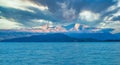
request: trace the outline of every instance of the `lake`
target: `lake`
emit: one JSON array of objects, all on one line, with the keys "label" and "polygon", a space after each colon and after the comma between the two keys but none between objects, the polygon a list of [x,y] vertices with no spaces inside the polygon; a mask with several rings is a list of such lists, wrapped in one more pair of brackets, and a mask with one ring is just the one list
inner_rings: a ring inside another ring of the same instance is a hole
[{"label": "lake", "polygon": [[37,42],[29,43],[14,43],[10,42],[8,43],[0,43],[0,65],[120,65],[120,42],[88,42],[70,43],[66,42],[62,43],[35,43]]}]

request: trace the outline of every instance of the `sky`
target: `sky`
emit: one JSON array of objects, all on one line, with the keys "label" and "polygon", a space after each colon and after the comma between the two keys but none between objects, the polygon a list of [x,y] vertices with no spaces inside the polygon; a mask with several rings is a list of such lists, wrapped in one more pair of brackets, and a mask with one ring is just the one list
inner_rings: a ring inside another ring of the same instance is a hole
[{"label": "sky", "polygon": [[[0,29],[34,29],[31,31],[38,32],[69,32],[71,31],[86,32],[86,29],[89,29],[90,32],[96,32],[106,30],[113,30],[109,32],[112,33],[120,33],[120,0],[0,0]],[[70,29],[66,29],[71,26],[73,23],[74,24]],[[79,28],[82,26],[82,29]],[[87,31],[88,33],[88,30]]]}]

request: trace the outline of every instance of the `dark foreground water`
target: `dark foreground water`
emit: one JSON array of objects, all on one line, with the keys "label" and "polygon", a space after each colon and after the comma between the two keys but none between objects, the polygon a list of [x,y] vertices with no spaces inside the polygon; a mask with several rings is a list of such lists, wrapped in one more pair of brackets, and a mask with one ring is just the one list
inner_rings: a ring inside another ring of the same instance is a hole
[{"label": "dark foreground water", "polygon": [[120,65],[120,42],[114,43],[116,42],[107,43],[106,41],[105,43],[103,42],[98,43],[98,42],[87,43],[81,42],[83,43],[0,43],[0,65]]}]

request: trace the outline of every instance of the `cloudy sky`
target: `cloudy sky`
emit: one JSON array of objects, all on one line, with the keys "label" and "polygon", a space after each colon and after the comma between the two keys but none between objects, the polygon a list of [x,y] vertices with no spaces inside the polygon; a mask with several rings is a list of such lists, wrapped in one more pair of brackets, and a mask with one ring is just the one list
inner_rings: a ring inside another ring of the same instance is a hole
[{"label": "cloudy sky", "polygon": [[78,31],[79,26],[84,25],[84,27],[96,28],[100,30],[107,29],[113,29],[112,33],[120,33],[120,0],[0,0],[0,29],[9,29],[32,28],[41,28],[45,31],[53,30],[53,29],[47,28],[48,27],[55,27],[54,31],[67,31],[65,27],[71,25],[71,24],[75,24],[74,28]]}]

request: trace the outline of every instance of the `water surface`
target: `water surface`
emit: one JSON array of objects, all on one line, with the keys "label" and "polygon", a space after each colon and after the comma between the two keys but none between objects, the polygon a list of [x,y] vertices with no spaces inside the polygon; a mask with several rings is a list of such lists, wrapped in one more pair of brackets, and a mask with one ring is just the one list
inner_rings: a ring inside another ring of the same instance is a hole
[{"label": "water surface", "polygon": [[32,42],[34,43],[0,43],[0,65],[120,65],[120,43],[118,42],[94,42],[88,43],[90,42],[84,43],[85,42],[75,43],[36,43]]}]

